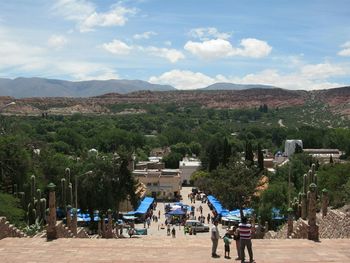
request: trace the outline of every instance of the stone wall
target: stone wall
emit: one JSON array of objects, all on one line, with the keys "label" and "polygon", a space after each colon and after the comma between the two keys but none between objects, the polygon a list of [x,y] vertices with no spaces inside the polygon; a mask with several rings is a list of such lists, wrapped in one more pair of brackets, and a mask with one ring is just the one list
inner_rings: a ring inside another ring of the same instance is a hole
[{"label": "stone wall", "polygon": [[0,239],[2,239],[8,237],[20,237],[18,238],[24,237],[28,237],[23,232],[18,229],[13,225],[12,225],[7,221],[6,217],[0,217]]}]

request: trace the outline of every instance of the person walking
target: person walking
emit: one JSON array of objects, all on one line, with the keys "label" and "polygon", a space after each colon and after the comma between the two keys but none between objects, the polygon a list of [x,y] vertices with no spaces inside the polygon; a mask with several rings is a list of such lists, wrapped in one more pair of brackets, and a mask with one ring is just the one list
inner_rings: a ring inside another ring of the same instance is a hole
[{"label": "person walking", "polygon": [[219,257],[220,257],[216,252],[218,245],[218,241],[220,237],[219,231],[217,225],[218,225],[218,221],[214,221],[214,223],[211,230],[211,234],[212,248],[212,257],[216,258]]},{"label": "person walking", "polygon": [[170,234],[171,230],[170,232],[171,227],[169,223],[167,225],[167,235],[170,236]]},{"label": "person walking", "polygon": [[176,236],[176,232],[175,227],[173,227],[171,233],[172,231],[172,237],[175,238]]},{"label": "person walking", "polygon": [[240,243],[240,252],[241,262],[244,263],[245,261],[245,253],[244,251],[246,246],[247,248],[250,260],[249,262],[252,263],[254,263],[252,247],[251,236],[251,228],[252,228],[251,224],[249,224],[247,223],[247,219],[246,217],[242,217],[241,222],[238,227],[239,227]]}]

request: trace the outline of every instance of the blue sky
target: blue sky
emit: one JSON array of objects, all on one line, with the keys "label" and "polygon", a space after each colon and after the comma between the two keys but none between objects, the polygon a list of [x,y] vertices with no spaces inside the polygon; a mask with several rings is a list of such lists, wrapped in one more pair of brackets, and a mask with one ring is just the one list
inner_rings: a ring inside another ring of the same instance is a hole
[{"label": "blue sky", "polygon": [[246,84],[266,84],[291,89],[319,89],[350,85],[350,2],[346,0],[293,0],[214,0],[128,0],[124,1],[98,0],[13,0],[0,2],[0,77],[6,78],[27,77],[39,77],[63,79],[74,81],[96,79],[139,79],[161,84],[169,84],[179,89],[191,89],[200,88],[218,82],[226,82]]}]

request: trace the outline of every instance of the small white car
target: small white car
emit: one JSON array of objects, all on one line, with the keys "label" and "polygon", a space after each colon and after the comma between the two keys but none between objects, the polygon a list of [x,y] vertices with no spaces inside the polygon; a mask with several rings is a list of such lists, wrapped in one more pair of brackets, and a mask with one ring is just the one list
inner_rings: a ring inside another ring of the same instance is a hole
[{"label": "small white car", "polygon": [[185,226],[190,227],[192,228],[190,229],[195,229],[196,232],[209,232],[209,226],[204,224],[197,220],[187,220],[185,224]]}]

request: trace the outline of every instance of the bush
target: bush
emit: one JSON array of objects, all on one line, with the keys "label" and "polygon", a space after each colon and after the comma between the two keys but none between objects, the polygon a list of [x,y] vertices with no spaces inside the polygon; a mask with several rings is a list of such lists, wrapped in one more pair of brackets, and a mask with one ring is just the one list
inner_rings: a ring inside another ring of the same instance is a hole
[{"label": "bush", "polygon": [[9,222],[16,225],[17,226],[23,225],[24,223],[24,218],[25,212],[23,209],[19,208],[20,204],[19,199],[16,198],[9,194],[1,193],[0,194],[0,216],[5,216]]}]

